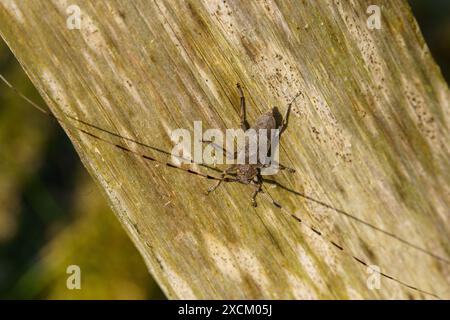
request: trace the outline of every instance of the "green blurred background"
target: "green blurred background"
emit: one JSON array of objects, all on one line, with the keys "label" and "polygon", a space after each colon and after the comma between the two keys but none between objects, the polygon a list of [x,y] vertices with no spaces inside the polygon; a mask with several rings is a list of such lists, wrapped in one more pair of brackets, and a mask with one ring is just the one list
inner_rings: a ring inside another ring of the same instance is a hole
[{"label": "green blurred background", "polygon": [[[0,83],[0,298],[39,299],[163,299],[164,296],[148,272],[144,262],[83,167],[69,140],[56,123],[27,105],[12,91]],[[446,79],[450,80],[450,0],[415,0],[410,3],[428,44]],[[23,93],[39,104],[45,105],[5,44],[0,39],[0,72]],[[81,290],[67,290],[66,285],[67,275],[66,270],[69,265],[78,265],[81,269]]]}]

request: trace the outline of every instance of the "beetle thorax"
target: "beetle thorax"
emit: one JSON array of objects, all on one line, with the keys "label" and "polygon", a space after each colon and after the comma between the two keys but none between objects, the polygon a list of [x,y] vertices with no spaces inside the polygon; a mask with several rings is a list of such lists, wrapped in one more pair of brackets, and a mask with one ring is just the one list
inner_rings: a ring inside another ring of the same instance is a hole
[{"label": "beetle thorax", "polygon": [[239,165],[238,164],[236,174],[237,172],[237,177],[239,181],[245,184],[248,184],[257,176],[258,172],[258,168],[256,165],[244,164],[243,165]]}]

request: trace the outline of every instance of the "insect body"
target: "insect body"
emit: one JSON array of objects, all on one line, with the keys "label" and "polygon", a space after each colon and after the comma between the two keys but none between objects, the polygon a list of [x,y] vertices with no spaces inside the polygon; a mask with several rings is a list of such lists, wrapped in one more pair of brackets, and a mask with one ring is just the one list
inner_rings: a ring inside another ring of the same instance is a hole
[{"label": "insect body", "polygon": [[[259,150],[251,147],[247,140],[243,148],[234,153],[233,157],[245,159],[244,164],[235,164],[223,171],[220,178],[217,183],[208,189],[208,193],[212,192],[220,185],[222,181],[233,181],[245,184],[251,184],[254,188],[251,198],[253,206],[257,207],[256,198],[257,194],[262,190],[262,184],[261,169],[269,167],[269,163],[264,163],[257,157]],[[274,107],[269,111],[258,117],[254,125],[250,127],[246,119],[246,106],[245,97],[242,88],[238,82],[237,86],[240,96],[240,124],[243,131],[253,130],[257,137],[260,137],[260,131],[264,130],[262,134],[267,133],[267,144],[271,146],[272,130],[278,129],[278,139],[287,127],[288,119],[291,107],[298,95],[289,103],[284,118],[280,114],[277,107]],[[296,170],[284,166],[280,164],[276,164],[281,171],[285,169],[292,173]],[[255,163],[249,163],[253,155],[258,161]],[[267,149],[268,157],[271,151],[269,147]],[[203,141],[209,143],[211,141]]]},{"label": "insect body", "polygon": [[[252,184],[255,188],[252,198],[252,203],[256,205],[255,197],[262,187],[261,169],[265,167],[264,163],[248,164],[236,164],[223,171],[220,178],[212,175],[177,166],[171,163],[161,162],[152,156],[132,150],[121,144],[116,143],[99,135],[93,131],[81,128],[67,120],[68,119],[102,133],[134,143],[160,153],[171,154],[163,150],[138,141],[132,138],[123,136],[118,133],[114,132],[65,113],[67,119],[57,117],[32,101],[14,87],[0,74],[0,80],[17,93],[23,99],[36,109],[50,117],[92,138],[112,146],[124,152],[138,156],[148,161],[161,163],[171,168],[180,170],[190,174],[217,181],[216,185],[210,188],[209,192],[213,191],[223,181],[233,181],[245,184]],[[252,129],[257,130],[275,128],[279,129],[279,136],[286,129],[290,110],[292,104],[299,94],[289,103],[283,119],[277,109],[273,108],[268,112],[260,116],[252,127],[248,126],[245,117],[245,99],[241,88],[238,84],[241,102],[241,128],[246,131]],[[412,248],[446,264],[450,264],[448,259],[419,246],[375,225],[371,224],[340,209],[293,190],[285,189],[303,197],[307,200],[314,202],[332,210],[386,235]],[[265,199],[297,221],[302,226],[308,229],[321,238],[337,251],[345,254],[358,264],[370,268],[370,264],[364,259],[354,255],[349,249],[328,238],[315,227],[306,223],[279,203],[273,200],[267,193],[262,193]],[[389,274],[372,269],[372,271],[408,289],[440,299],[438,295],[409,284]],[[249,145],[246,146],[232,156],[238,157],[242,152],[246,156],[251,155]],[[279,169],[294,172],[294,170],[278,164]],[[215,168],[200,164],[206,168],[217,171]],[[213,144],[211,141],[203,141]]]}]

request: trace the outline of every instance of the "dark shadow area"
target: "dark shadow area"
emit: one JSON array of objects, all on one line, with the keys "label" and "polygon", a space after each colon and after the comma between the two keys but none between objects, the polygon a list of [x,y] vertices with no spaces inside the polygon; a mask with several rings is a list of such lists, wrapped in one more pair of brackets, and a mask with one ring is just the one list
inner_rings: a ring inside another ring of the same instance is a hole
[{"label": "dark shadow area", "polygon": [[435,60],[439,66],[448,84],[450,81],[450,1],[446,0],[409,0],[412,10],[422,32],[426,42]]}]

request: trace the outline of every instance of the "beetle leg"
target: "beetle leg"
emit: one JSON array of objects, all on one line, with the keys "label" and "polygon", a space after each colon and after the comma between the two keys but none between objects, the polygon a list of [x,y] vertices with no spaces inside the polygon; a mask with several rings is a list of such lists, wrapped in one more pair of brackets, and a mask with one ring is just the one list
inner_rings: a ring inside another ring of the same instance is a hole
[{"label": "beetle leg", "polygon": [[298,92],[297,94],[291,101],[288,105],[286,112],[283,118],[282,123],[279,129],[279,135],[281,135],[285,129],[286,129],[288,124],[288,120],[293,102],[295,101],[297,97],[301,95],[301,92]]},{"label": "beetle leg", "polygon": [[[288,167],[285,166],[279,163],[275,162],[273,164],[277,166],[281,170],[285,170],[289,172],[290,173],[295,173],[296,171],[295,169]],[[269,167],[272,165],[270,164],[266,164],[262,166],[265,168]]]},{"label": "beetle leg", "polygon": [[246,106],[245,97],[242,89],[239,83],[237,83],[237,88],[239,92],[240,98],[240,123],[242,130],[247,131],[249,128],[248,122],[246,120]]},{"label": "beetle leg", "polygon": [[288,118],[290,113],[291,107],[292,104],[289,104],[285,114],[283,118],[282,124],[281,125],[279,129],[279,133],[280,135],[284,132],[287,127],[288,123]]},{"label": "beetle leg", "polygon": [[260,177],[258,175],[255,180],[257,181],[252,181],[252,185],[255,187],[251,197],[252,206],[257,207],[256,197],[258,193],[262,190],[262,180],[258,178]]},{"label": "beetle leg", "polygon": [[221,175],[219,180],[217,181],[215,185],[212,186],[208,189],[207,194],[208,194],[214,191],[226,178],[226,176],[234,171],[236,171],[236,167],[237,166],[233,165],[232,166],[223,171]]},{"label": "beetle leg", "polygon": [[285,170],[290,173],[295,173],[296,171],[295,169],[288,167],[285,166],[281,164],[278,164],[278,165],[280,169],[281,170]]}]

